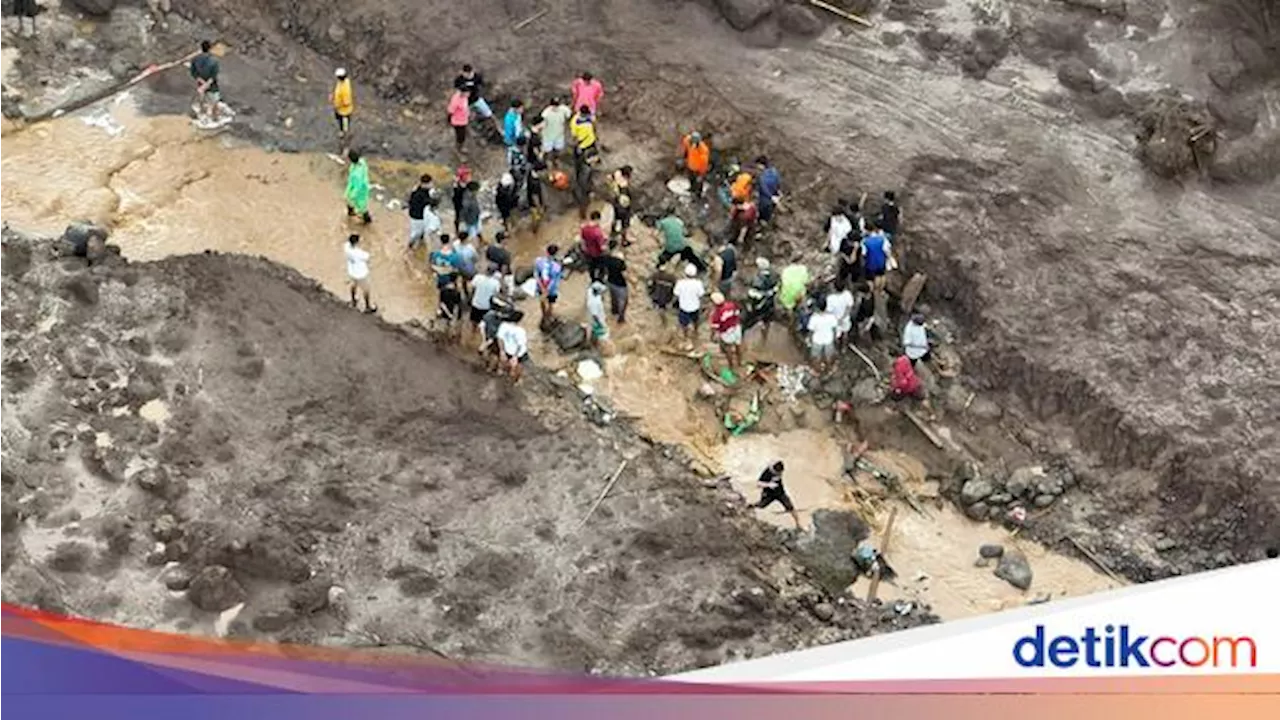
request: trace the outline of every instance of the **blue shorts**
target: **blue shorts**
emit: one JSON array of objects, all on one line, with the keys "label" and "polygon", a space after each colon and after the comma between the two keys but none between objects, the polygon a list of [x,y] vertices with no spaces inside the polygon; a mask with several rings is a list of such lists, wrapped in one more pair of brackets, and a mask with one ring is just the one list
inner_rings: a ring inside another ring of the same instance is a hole
[{"label": "blue shorts", "polygon": [[473,224],[463,224],[463,230],[469,238],[474,239],[480,237],[481,227],[480,223]]},{"label": "blue shorts", "polygon": [[493,117],[492,111],[486,100],[484,98],[480,98],[470,104],[470,109],[475,112],[476,115],[482,119],[489,119]]},{"label": "blue shorts", "polygon": [[678,310],[678,320],[680,328],[686,328],[697,323],[700,315],[700,311],[687,312],[683,310]]},{"label": "blue shorts", "polygon": [[566,147],[565,139],[563,136],[553,139],[544,137],[542,141],[542,149],[545,153],[558,152],[564,151]]}]

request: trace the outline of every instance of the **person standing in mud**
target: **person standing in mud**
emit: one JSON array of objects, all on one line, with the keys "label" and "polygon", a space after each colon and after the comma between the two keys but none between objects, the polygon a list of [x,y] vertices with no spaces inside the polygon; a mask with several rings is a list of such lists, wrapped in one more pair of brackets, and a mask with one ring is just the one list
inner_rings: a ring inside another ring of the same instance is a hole
[{"label": "person standing in mud", "polygon": [[653,307],[657,313],[664,328],[668,325],[667,312],[675,296],[674,289],[676,278],[671,273],[659,268],[650,276],[647,286],[648,294]]},{"label": "person standing in mud", "polygon": [[534,269],[537,292],[539,299],[543,323],[554,317],[554,306],[558,299],[560,286],[563,275],[563,266],[558,258],[559,246],[551,243],[546,249],[546,254],[535,260]]},{"label": "person standing in mud", "polygon": [[[36,33],[36,18],[40,10],[38,4],[37,0],[15,0],[13,14],[18,17],[18,31],[21,36],[26,37],[34,37]],[[30,18],[30,31],[26,30],[26,20]]]},{"label": "person standing in mud", "polygon": [[523,166],[524,176],[523,181],[526,197],[526,201],[530,212],[532,232],[537,233],[543,216],[545,212],[545,202],[543,192],[543,178],[548,167],[543,150],[543,145],[540,134],[544,126],[540,121],[535,127],[535,132],[531,134],[524,148],[525,154],[525,161]]},{"label": "person standing in mud", "polygon": [[608,245],[608,252],[601,261],[610,297],[610,310],[619,326],[626,323],[625,317],[629,294],[628,282],[626,276],[627,265],[618,242],[611,240]]},{"label": "person standing in mud", "polygon": [[523,319],[524,313],[516,309],[508,319],[500,324],[497,333],[502,363],[507,369],[515,385],[521,381],[523,366],[529,362],[527,332],[519,324]]},{"label": "person standing in mud", "polygon": [[461,231],[460,236],[475,240],[479,238],[482,242],[481,213],[478,195],[480,190],[480,184],[473,180],[465,185],[460,204]]},{"label": "person standing in mud", "polygon": [[425,238],[430,237],[434,239],[441,229],[441,222],[436,212],[439,202],[439,193],[433,185],[433,178],[428,174],[422,174],[417,186],[410,195],[407,202],[410,230],[408,244],[410,250],[420,246]]},{"label": "person standing in mud", "polygon": [[508,167],[514,166],[517,152],[517,141],[526,136],[523,118],[524,104],[521,99],[517,98],[512,100],[503,120],[503,139],[506,150]]},{"label": "person standing in mud", "polygon": [[467,331],[468,335],[479,330],[483,330],[482,325],[485,316],[493,307],[495,297],[501,292],[501,270],[496,266],[491,266],[487,273],[477,273],[469,283],[470,295],[470,311]]},{"label": "person standing in mud", "polygon": [[917,312],[912,314],[902,333],[902,343],[904,353],[915,367],[921,361],[928,363],[931,357],[931,351],[930,344],[923,314]]},{"label": "person standing in mud", "polygon": [[497,134],[501,136],[502,130],[495,115],[484,97],[485,82],[482,75],[469,64],[464,64],[460,74],[454,78],[454,88],[465,93],[468,100],[469,110],[482,120],[489,121]]},{"label": "person standing in mud", "polygon": [[737,249],[732,242],[724,241],[720,246],[717,253],[713,259],[713,273],[717,280],[717,287],[720,293],[730,297],[734,278],[737,268]]},{"label": "person standing in mud", "polygon": [[767,225],[772,222],[775,210],[781,200],[782,191],[780,174],[776,167],[771,163],[767,156],[760,156],[756,161],[758,167],[757,198],[757,205],[760,222]]},{"label": "person standing in mud", "polygon": [[599,104],[604,94],[604,89],[600,80],[595,78],[590,72],[584,72],[572,82],[571,89],[572,107],[587,107],[593,117],[598,117],[599,109]]},{"label": "person standing in mud", "polygon": [[705,180],[710,169],[710,161],[711,151],[710,144],[704,140],[699,132],[695,131],[681,139],[681,154],[683,167],[689,178],[691,196],[696,199],[702,197],[705,185]]},{"label": "person standing in mud", "polygon": [[824,306],[810,316],[808,320],[807,329],[810,335],[810,355],[814,365],[814,370],[819,376],[824,375],[831,369],[831,364],[835,357],[835,340],[839,323],[838,318],[831,312],[829,307]]},{"label": "person standing in mud", "polygon": [[606,351],[609,338],[609,334],[604,302],[606,287],[602,282],[594,281],[589,286],[586,299],[586,307],[589,320],[588,335],[593,348]]},{"label": "person standing in mud", "polygon": [[359,247],[360,238],[359,234],[350,234],[344,248],[351,303],[352,308],[358,307],[357,294],[362,294],[366,313],[375,313],[378,309],[371,304],[369,275],[370,271],[369,266],[370,254],[366,251]]},{"label": "person standing in mud", "polygon": [[460,158],[466,155],[465,145],[467,138],[470,119],[470,107],[467,94],[464,90],[455,89],[447,105],[447,113],[448,121],[454,132],[455,144],[455,150]]},{"label": "person standing in mud", "polygon": [[611,225],[611,236],[620,240],[624,248],[631,245],[628,235],[632,214],[631,180],[633,172],[632,166],[627,165],[613,172],[610,178],[610,186],[612,198],[613,219]]},{"label": "person standing in mud", "polygon": [[865,277],[871,283],[873,291],[877,293],[883,290],[885,280],[884,276],[888,270],[889,262],[892,257],[892,246],[890,240],[880,227],[878,221],[874,220],[867,223],[869,232],[862,240],[861,247],[861,255]]},{"label": "person standing in mud", "polygon": [[466,188],[471,180],[471,171],[466,165],[457,167],[451,191],[451,200],[454,213],[454,227],[455,235],[461,235],[463,227],[463,215],[462,211],[463,201],[466,195]]},{"label": "person standing in mud", "polygon": [[833,292],[827,295],[825,299],[825,306],[828,312],[837,317],[836,340],[836,352],[840,353],[845,347],[853,325],[853,318],[855,299],[847,284],[837,278]]},{"label": "person standing in mud", "polygon": [[754,239],[759,217],[758,209],[753,199],[749,196],[745,198],[733,198],[730,214],[728,233],[728,242],[745,246]]},{"label": "person standing in mud", "polygon": [[891,241],[898,235],[902,216],[901,211],[896,201],[896,193],[892,190],[884,192],[879,217],[879,226]]},{"label": "person standing in mud", "polygon": [[742,365],[741,348],[743,337],[742,318],[739,306],[720,292],[715,292],[710,296],[713,307],[710,317],[711,339],[718,343],[731,369],[735,370]]},{"label": "person standing in mud", "polygon": [[337,125],[341,151],[345,153],[348,148],[351,126],[351,122],[355,107],[353,86],[345,68],[338,68],[335,72],[335,85],[330,97],[330,101],[334,109],[334,114]]},{"label": "person standing in mud", "polygon": [[599,162],[599,156],[592,151],[575,155],[575,174],[573,180],[573,193],[578,209],[580,218],[585,220],[588,216],[588,211],[595,181],[596,168]]},{"label": "person standing in mud", "polygon": [[202,122],[206,118],[210,126],[216,125],[220,120],[221,95],[218,80],[221,65],[212,51],[213,44],[205,39],[200,45],[200,53],[190,62],[190,75],[196,81],[197,103],[197,121]]},{"label": "person standing in mud", "polygon": [[603,230],[600,225],[601,215],[598,211],[591,211],[589,220],[580,227],[580,239],[581,251],[586,261],[589,276],[591,280],[596,281],[600,280],[604,274],[602,262],[606,255],[607,239]]},{"label": "person standing in mud", "polygon": [[519,205],[519,192],[512,173],[508,172],[502,175],[495,193],[494,202],[502,223],[503,230],[511,233],[511,217]]},{"label": "person standing in mud", "polygon": [[446,287],[456,287],[458,282],[459,266],[458,256],[450,236],[442,234],[440,247],[429,254],[428,260],[430,268],[436,277],[436,286],[438,291],[442,293]]},{"label": "person standing in mud", "polygon": [[348,217],[360,217],[363,223],[367,225],[373,221],[368,207],[370,192],[367,161],[355,150],[349,150],[348,155],[349,165],[346,191],[345,195]]},{"label": "person standing in mud", "polygon": [[706,293],[704,284],[697,278],[698,270],[694,264],[690,263],[685,266],[684,277],[677,281],[673,291],[677,302],[678,316],[678,322],[681,332],[685,336],[687,349],[692,350],[694,346],[693,339],[701,319],[702,299]]},{"label": "person standing in mud", "polygon": [[762,344],[767,343],[768,334],[775,314],[778,279],[771,269],[770,260],[759,256],[756,260],[756,273],[748,290],[748,316],[754,323],[762,325]]},{"label": "person standing in mud", "polygon": [[758,480],[758,485],[761,491],[760,500],[753,505],[757,509],[764,509],[777,501],[790,514],[798,530],[804,530],[801,521],[792,501],[786,492],[783,482],[784,463],[779,460],[763,471]]},{"label": "person standing in mud", "polygon": [[597,137],[594,118],[588,106],[582,105],[571,119],[569,129],[575,143],[575,158],[581,158],[596,154],[597,146]]},{"label": "person standing in mud", "polygon": [[499,230],[495,236],[494,241],[485,248],[485,256],[487,261],[499,268],[502,275],[504,290],[509,293],[514,290],[514,279],[512,273],[512,256],[510,252],[504,245],[507,236],[505,232]]},{"label": "person standing in mud", "polygon": [[833,254],[840,253],[842,245],[846,239],[853,233],[854,225],[847,212],[848,202],[840,198],[832,209],[824,224],[823,230],[827,235],[827,251]]},{"label": "person standing in mud", "polygon": [[544,154],[553,166],[558,168],[560,157],[566,148],[566,136],[569,121],[573,113],[561,98],[557,97],[552,99],[549,105],[542,111],[541,116],[543,121],[542,148]]},{"label": "person standing in mud", "polygon": [[655,225],[663,240],[663,248],[656,261],[656,267],[661,268],[674,257],[679,257],[687,263],[693,264],[699,272],[705,271],[706,264],[689,245],[684,222],[675,212],[674,207],[668,207],[664,216]]}]

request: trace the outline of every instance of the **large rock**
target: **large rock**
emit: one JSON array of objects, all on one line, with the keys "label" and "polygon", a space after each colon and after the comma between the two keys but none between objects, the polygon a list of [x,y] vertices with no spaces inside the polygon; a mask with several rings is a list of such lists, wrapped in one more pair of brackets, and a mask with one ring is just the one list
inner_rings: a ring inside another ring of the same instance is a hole
[{"label": "large rock", "polygon": [[825,26],[823,20],[810,8],[802,5],[794,4],[788,4],[779,9],[776,16],[779,27],[786,32],[804,37],[814,37],[821,33]]},{"label": "large rock", "polygon": [[774,5],[774,0],[716,0],[716,5],[729,24],[736,29],[742,31],[749,30],[760,22],[772,12]]},{"label": "large rock", "polygon": [[116,0],[65,0],[64,5],[90,16],[95,17],[103,17],[109,15],[116,5]]},{"label": "large rock", "polygon": [[1033,573],[1024,554],[1019,551],[1013,550],[1004,552],[994,574],[1019,589],[1026,590],[1030,588],[1033,577]]},{"label": "large rock", "polygon": [[197,608],[209,612],[223,612],[243,602],[248,595],[227,567],[218,565],[206,566],[190,583],[187,597]]},{"label": "large rock", "polygon": [[992,483],[982,479],[973,479],[965,482],[961,490],[961,500],[963,505],[970,505],[984,500],[988,497],[993,494],[994,490]]},{"label": "large rock", "polygon": [[1057,76],[1059,83],[1071,90],[1084,93],[1091,93],[1095,90],[1093,74],[1087,64],[1078,58],[1072,57],[1058,67]]},{"label": "large rock", "polygon": [[1043,468],[1039,466],[1027,466],[1016,469],[1005,482],[1006,491],[1015,498],[1024,497],[1037,486],[1035,485],[1047,477]]}]

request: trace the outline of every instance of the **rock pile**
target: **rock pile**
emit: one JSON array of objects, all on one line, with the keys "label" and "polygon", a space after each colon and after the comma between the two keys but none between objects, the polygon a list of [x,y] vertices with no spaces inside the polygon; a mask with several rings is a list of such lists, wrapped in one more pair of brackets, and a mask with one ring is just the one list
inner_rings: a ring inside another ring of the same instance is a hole
[{"label": "rock pile", "polygon": [[1071,487],[1075,485],[1076,479],[1070,469],[1062,465],[1044,466],[1026,466],[1017,469],[1006,478],[984,475],[975,464],[967,463],[958,472],[956,478],[959,489],[958,500],[966,515],[975,521],[996,520],[1006,518],[1012,509],[1018,507],[1046,508],[1050,506]]}]

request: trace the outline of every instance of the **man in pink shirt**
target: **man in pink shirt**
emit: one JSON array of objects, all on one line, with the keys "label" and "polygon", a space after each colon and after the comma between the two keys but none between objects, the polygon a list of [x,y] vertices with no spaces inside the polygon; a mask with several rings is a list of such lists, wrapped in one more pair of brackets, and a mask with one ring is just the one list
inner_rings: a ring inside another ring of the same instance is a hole
[{"label": "man in pink shirt", "polygon": [[572,95],[572,108],[579,108],[585,105],[590,108],[592,117],[598,117],[598,105],[604,94],[603,84],[589,72],[585,72],[579,77],[574,79],[571,87]]},{"label": "man in pink shirt", "polygon": [[467,93],[460,89],[454,91],[447,106],[448,120],[454,131],[457,151],[461,154],[466,140],[470,114],[470,105]]}]

